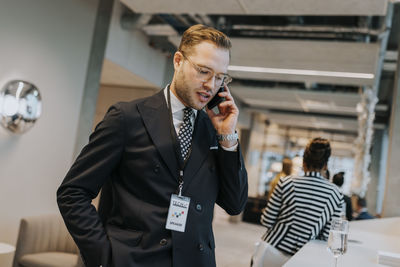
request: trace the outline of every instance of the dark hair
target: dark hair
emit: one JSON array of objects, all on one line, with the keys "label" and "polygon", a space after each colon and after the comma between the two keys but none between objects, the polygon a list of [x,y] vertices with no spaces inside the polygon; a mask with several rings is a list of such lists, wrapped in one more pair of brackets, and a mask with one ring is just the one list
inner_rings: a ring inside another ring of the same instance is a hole
[{"label": "dark hair", "polygon": [[180,44],[178,50],[186,54],[186,55],[190,55],[192,48],[200,43],[204,41],[208,41],[214,44],[219,48],[226,49],[230,51],[231,46],[231,42],[229,38],[223,33],[211,27],[200,24],[192,26],[185,31],[182,36]]},{"label": "dark hair", "polygon": [[326,169],[325,173],[325,177],[328,181],[330,178],[330,171],[327,169]]},{"label": "dark hair", "polygon": [[344,181],[344,172],[340,172],[336,174],[333,177],[332,182],[339,187],[341,187],[343,185]]},{"label": "dark hair", "polygon": [[328,162],[328,160],[331,154],[331,149],[329,141],[325,139],[319,137],[311,140],[306,147],[303,158],[303,165],[309,169],[317,170],[321,170]]},{"label": "dark hair", "polygon": [[367,202],[365,198],[363,198],[359,197],[357,200],[357,204],[358,206],[363,208],[366,207],[367,207]]}]

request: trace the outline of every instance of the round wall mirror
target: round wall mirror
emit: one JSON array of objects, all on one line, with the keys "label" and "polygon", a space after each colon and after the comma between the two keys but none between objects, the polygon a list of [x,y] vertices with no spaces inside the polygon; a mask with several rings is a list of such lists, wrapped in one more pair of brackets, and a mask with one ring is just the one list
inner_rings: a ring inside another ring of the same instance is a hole
[{"label": "round wall mirror", "polygon": [[16,80],[8,83],[4,86],[0,92],[0,124],[6,129],[14,133],[24,133],[32,127],[41,114],[41,96],[39,91],[35,85],[25,81]]}]

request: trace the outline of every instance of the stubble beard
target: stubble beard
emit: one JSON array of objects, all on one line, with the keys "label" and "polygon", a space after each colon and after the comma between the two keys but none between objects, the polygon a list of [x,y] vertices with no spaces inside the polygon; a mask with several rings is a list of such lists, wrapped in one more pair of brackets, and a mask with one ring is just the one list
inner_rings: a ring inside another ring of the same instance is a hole
[{"label": "stubble beard", "polygon": [[188,106],[197,110],[201,110],[203,109],[205,105],[202,105],[196,102],[192,93],[195,93],[195,90],[191,89],[184,74],[181,74],[179,78],[174,82],[175,91],[179,99],[184,102],[183,104]]}]

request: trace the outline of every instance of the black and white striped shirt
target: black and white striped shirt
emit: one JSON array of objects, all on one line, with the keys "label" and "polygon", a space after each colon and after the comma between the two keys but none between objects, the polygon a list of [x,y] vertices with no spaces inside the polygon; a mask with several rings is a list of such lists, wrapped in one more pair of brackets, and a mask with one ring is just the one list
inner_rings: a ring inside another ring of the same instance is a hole
[{"label": "black and white striped shirt", "polygon": [[316,172],[308,172],[305,176],[299,177],[288,176],[280,179],[272,194],[267,206],[263,211],[261,218],[261,223],[268,229],[262,239],[276,248],[288,254],[293,255],[310,240],[315,239],[321,239],[326,240],[329,235],[330,223],[333,217],[340,217],[343,201],[343,196],[335,185],[331,183]]}]

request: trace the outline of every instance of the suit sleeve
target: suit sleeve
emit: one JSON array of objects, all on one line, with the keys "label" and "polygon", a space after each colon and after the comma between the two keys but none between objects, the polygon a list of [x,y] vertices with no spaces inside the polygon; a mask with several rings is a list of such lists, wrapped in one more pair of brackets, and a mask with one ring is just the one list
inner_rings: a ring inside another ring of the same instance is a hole
[{"label": "suit sleeve", "polygon": [[240,214],[243,210],[247,201],[248,193],[248,188],[247,173],[244,164],[239,144],[237,151],[234,152],[225,150],[221,148],[218,151],[217,161],[218,160],[220,184],[220,188],[217,201],[217,204],[223,208],[228,214],[233,215]]},{"label": "suit sleeve", "polygon": [[57,200],[60,211],[68,229],[80,250],[82,256],[86,266],[107,266],[110,261],[111,247],[105,229],[95,208],[91,202],[98,194],[103,185],[111,176],[121,158],[124,145],[124,118],[118,104],[110,108],[102,122],[98,124],[95,130],[90,136],[89,143],[85,146],[67,174],[57,192]]}]

